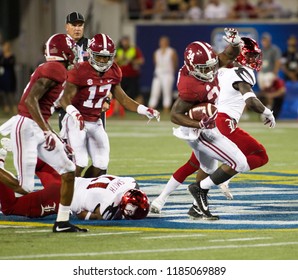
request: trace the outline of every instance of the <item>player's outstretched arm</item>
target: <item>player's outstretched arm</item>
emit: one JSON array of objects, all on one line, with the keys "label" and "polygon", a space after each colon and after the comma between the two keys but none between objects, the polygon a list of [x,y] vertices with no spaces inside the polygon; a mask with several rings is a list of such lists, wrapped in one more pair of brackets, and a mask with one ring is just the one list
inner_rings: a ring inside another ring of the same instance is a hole
[{"label": "player's outstretched arm", "polygon": [[234,28],[225,28],[224,30],[225,34],[222,38],[229,44],[223,52],[219,54],[219,67],[224,67],[233,62],[238,55],[239,55],[241,47],[241,39],[239,35],[238,30]]},{"label": "player's outstretched arm", "polygon": [[112,91],[113,95],[123,107],[130,111],[136,112],[139,114],[147,116],[150,120],[154,118],[158,121],[160,121],[160,114],[157,110],[150,108],[149,108],[144,105],[140,104],[131,98],[127,95],[119,84],[113,87]]}]

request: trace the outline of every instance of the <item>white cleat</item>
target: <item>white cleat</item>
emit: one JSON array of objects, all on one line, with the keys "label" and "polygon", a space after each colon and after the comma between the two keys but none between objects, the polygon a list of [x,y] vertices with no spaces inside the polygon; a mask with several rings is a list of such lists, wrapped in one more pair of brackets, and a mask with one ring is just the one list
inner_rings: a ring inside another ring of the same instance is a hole
[{"label": "white cleat", "polygon": [[228,200],[233,200],[233,195],[230,190],[229,187],[229,185],[227,183],[223,183],[218,186],[219,187],[221,191]]},{"label": "white cleat", "polygon": [[153,200],[150,206],[150,211],[151,213],[160,214],[163,207],[166,201],[157,197],[157,198]]},{"label": "white cleat", "polygon": [[1,139],[1,144],[3,148],[4,149],[9,152],[13,151],[12,150],[12,145],[11,140],[12,139],[8,138],[5,137]]}]

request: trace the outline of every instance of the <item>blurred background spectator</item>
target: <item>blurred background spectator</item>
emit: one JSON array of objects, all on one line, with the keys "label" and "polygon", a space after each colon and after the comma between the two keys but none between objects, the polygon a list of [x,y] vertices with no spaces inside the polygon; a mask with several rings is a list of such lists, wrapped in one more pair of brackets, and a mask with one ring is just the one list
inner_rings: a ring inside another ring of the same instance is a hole
[{"label": "blurred background spectator", "polygon": [[288,12],[287,11],[283,9],[282,4],[277,1],[279,0],[259,0],[257,4],[258,16],[260,18],[264,19],[281,18],[289,16]]},{"label": "blurred background spectator", "polygon": [[234,4],[231,9],[230,16],[231,19],[240,19],[257,18],[257,10],[253,4],[248,0],[234,0]]},{"label": "blurred background spectator", "polygon": [[268,33],[263,33],[261,38],[262,60],[263,62],[261,70],[259,71],[257,75],[257,79],[258,85],[261,91],[270,86],[270,81],[271,81],[277,76],[280,69],[280,65],[281,65],[280,61],[281,57],[281,51],[279,47],[273,44],[272,43],[272,38],[270,34]]},{"label": "blurred background spectator", "polygon": [[281,69],[284,75],[284,79],[287,81],[298,81],[298,52],[297,39],[295,35],[292,35],[288,38],[287,43],[287,48],[285,52],[283,54],[281,60]]},{"label": "blurred background spectator", "polygon": [[189,0],[189,6],[186,14],[186,18],[190,20],[195,21],[202,19],[203,15],[203,12],[199,5],[198,0]]},{"label": "blurred background spectator", "polygon": [[140,0],[141,2],[141,18],[144,19],[164,19],[167,11],[167,5],[166,0]]},{"label": "blurred background spectator", "polygon": [[141,50],[138,47],[131,44],[131,40],[129,36],[123,36],[120,41],[117,47],[116,53],[115,60],[121,68],[123,77],[121,84],[122,88],[126,93],[128,95],[133,99],[140,103],[145,103],[141,93],[140,88],[140,84],[141,66],[144,64],[145,60]]},{"label": "blurred background spectator", "polygon": [[223,1],[219,0],[209,0],[204,10],[204,18],[207,19],[224,19],[228,18],[229,12],[229,8],[227,4]]},{"label": "blurred background spectator", "polygon": [[5,41],[2,45],[2,49],[0,55],[0,100],[4,113],[16,114],[17,110],[16,105],[17,107],[16,93],[17,83],[15,69],[16,59],[12,49],[11,43],[9,41]]},{"label": "blurred background spectator", "polygon": [[272,75],[268,80],[268,84],[269,86],[260,91],[259,94],[260,100],[262,100],[266,106],[272,110],[275,118],[278,119],[281,111],[285,96],[286,92],[286,88],[284,80],[277,76],[273,77]]},{"label": "blurred background spectator", "polygon": [[155,67],[153,77],[149,102],[148,101],[148,106],[155,109],[157,108],[160,100],[161,94],[162,92],[162,104],[164,113],[169,113],[173,100],[173,87],[175,79],[176,74],[178,69],[178,57],[177,52],[174,48],[170,46],[170,39],[166,36],[162,36],[159,40],[159,48],[155,51],[153,55],[153,59]]}]

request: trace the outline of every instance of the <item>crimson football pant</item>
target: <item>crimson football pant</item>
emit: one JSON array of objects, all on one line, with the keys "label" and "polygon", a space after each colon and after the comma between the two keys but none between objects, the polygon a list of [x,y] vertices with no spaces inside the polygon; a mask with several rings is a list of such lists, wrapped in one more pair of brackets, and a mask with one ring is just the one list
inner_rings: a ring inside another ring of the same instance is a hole
[{"label": "crimson football pant", "polygon": [[31,218],[37,218],[46,216],[56,214],[58,210],[60,198],[60,194],[61,178],[59,174],[51,167],[39,159],[36,168],[36,173],[45,189],[34,191],[26,195],[16,198],[13,190],[12,190],[0,182],[0,198],[1,210],[4,215],[12,215],[25,216]]},{"label": "crimson football pant", "polygon": [[237,145],[238,147],[246,157],[250,170],[260,167],[264,165],[268,162],[268,156],[265,147],[249,134],[245,131],[237,126],[236,122],[232,119],[226,114],[222,113],[218,113],[216,121],[216,125],[220,132],[229,139]]}]

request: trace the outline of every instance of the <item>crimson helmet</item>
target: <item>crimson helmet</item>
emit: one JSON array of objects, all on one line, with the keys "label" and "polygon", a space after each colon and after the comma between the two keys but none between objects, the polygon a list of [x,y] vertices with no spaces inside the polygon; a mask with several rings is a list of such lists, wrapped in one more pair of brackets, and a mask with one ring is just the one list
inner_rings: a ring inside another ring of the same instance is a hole
[{"label": "crimson helmet", "polygon": [[202,81],[207,82],[212,82],[216,75],[218,68],[218,57],[209,44],[205,42],[196,41],[189,44],[186,48],[184,54],[184,63],[189,72],[189,74]]},{"label": "crimson helmet", "polygon": [[142,219],[146,217],[149,211],[149,203],[147,195],[143,192],[137,189],[129,189],[123,196],[120,203],[120,208],[125,219],[130,219],[134,220],[138,219]]},{"label": "crimson helmet", "polygon": [[250,38],[246,37],[240,37],[243,42],[243,46],[240,53],[236,59],[237,62],[244,66],[247,66],[257,71],[261,70],[262,62],[262,52],[258,45],[256,41]]},{"label": "crimson helmet", "polygon": [[77,55],[76,46],[75,41],[69,36],[65,34],[53,34],[47,41],[45,45],[44,56],[45,54],[46,61],[67,61],[70,63],[68,64],[73,64]]},{"label": "crimson helmet", "polygon": [[[89,54],[89,62],[94,69],[99,72],[104,72],[108,71],[111,66],[112,66],[116,50],[115,45],[113,41],[108,35],[104,34],[97,34],[91,39],[87,50]],[[106,57],[105,61],[102,61],[103,56],[105,59]]]}]

